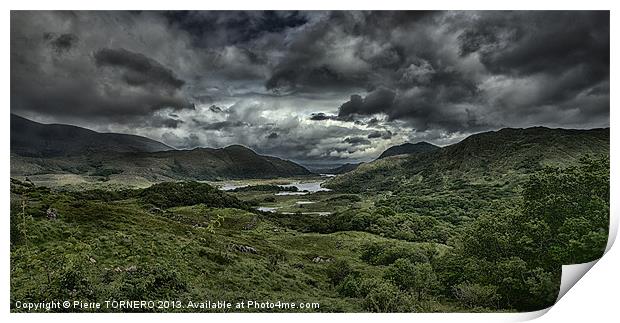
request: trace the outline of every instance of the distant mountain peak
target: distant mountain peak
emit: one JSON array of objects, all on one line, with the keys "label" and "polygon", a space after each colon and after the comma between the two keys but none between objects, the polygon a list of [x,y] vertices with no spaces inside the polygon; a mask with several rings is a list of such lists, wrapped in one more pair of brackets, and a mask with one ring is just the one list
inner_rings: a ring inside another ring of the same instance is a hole
[{"label": "distant mountain peak", "polygon": [[11,152],[22,156],[39,157],[72,156],[98,152],[114,152],[118,153],[133,152],[151,152],[172,150],[173,148],[158,141],[149,138],[136,135],[112,133],[102,133],[76,126],[61,124],[47,124],[39,123],[11,113]]},{"label": "distant mountain peak", "polygon": [[254,153],[256,153],[251,148],[238,144],[232,144],[221,149],[226,150],[231,150],[246,151],[250,151]]},{"label": "distant mountain peak", "polygon": [[354,170],[362,164],[364,164],[361,162],[359,163],[346,163],[336,167],[328,168],[323,168],[317,169],[316,168],[315,173],[324,174],[343,174]]}]

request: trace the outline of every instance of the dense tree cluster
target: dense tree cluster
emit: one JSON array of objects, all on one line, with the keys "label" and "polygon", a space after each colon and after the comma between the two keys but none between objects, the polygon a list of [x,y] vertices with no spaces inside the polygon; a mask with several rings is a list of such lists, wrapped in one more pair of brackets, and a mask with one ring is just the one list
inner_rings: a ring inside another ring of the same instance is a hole
[{"label": "dense tree cluster", "polygon": [[[393,300],[405,300],[444,299],[474,310],[489,310],[512,309],[522,311],[536,310],[552,305],[557,297],[562,265],[592,261],[602,256],[607,242],[609,211],[609,162],[607,158],[599,159],[583,158],[578,165],[565,168],[546,167],[530,176],[524,185],[520,201],[495,200],[486,208],[479,209],[480,214],[474,220],[457,227],[445,227],[445,237],[437,235],[442,233],[433,217],[397,213],[384,204],[372,213],[347,214],[334,217],[330,230],[365,230],[407,240],[445,243],[450,246],[440,252],[431,244],[414,247],[397,244],[368,244],[362,250],[361,259],[374,266],[379,266],[384,273],[382,277],[369,276],[341,264],[336,265],[338,276],[331,273],[332,281],[342,296],[362,298],[369,311],[401,311],[396,304],[386,300],[379,302],[375,295],[382,295]],[[421,201],[420,197],[411,197],[408,201]],[[385,231],[376,231],[379,226]],[[433,237],[424,232],[433,232]],[[409,220],[394,221],[400,218]]]},{"label": "dense tree cluster", "polygon": [[269,192],[273,191],[277,192],[281,192],[285,191],[290,192],[297,192],[299,189],[295,186],[287,186],[267,184],[259,184],[257,185],[253,185],[238,187],[232,190],[234,192],[249,192],[253,191],[262,192]]},{"label": "dense tree cluster", "polygon": [[243,209],[247,209],[248,205],[244,202],[208,184],[190,181],[191,182],[166,182],[153,185],[140,191],[137,195],[144,201],[160,207],[168,208],[170,207],[187,205],[204,204],[211,207],[227,207]]}]

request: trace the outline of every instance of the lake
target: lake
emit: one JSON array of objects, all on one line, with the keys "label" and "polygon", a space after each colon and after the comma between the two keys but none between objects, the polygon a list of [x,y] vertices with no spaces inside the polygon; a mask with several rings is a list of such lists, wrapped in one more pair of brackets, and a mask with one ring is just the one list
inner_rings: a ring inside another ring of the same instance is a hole
[{"label": "lake", "polygon": [[279,192],[275,195],[303,195],[316,192],[323,191],[330,191],[330,189],[324,188],[320,185],[325,181],[316,181],[312,182],[295,182],[290,184],[282,185],[277,186],[284,187],[296,187],[298,190],[298,192]]},{"label": "lake", "polygon": [[[322,191],[330,191],[330,189],[324,188],[320,185],[325,181],[311,181],[309,182],[293,182],[289,184],[277,185],[283,187],[295,187],[299,190],[295,192],[287,192],[289,191],[278,192],[274,194],[280,196],[283,195],[305,195],[311,193]],[[230,191],[239,188],[250,186],[249,184],[240,184],[237,182],[224,182],[218,189],[225,191]]]}]

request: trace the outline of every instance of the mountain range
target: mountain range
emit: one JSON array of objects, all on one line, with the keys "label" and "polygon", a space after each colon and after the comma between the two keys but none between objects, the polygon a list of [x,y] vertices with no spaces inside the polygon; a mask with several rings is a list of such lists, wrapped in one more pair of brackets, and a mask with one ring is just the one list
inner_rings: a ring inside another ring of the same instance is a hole
[{"label": "mountain range", "polygon": [[136,152],[151,152],[173,150],[173,148],[162,143],[145,137],[133,135],[112,133],[101,133],[75,126],[60,124],[44,124],[32,121],[11,113],[10,127],[11,131],[11,153],[21,156],[34,157],[48,157],[71,156],[100,152],[113,152],[117,153]]},{"label": "mountain range", "polygon": [[328,188],[359,192],[390,189],[404,189],[410,184],[442,185],[444,183],[457,181],[475,183],[520,179],[522,175],[529,174],[546,166],[558,166],[563,167],[575,164],[582,158],[586,156],[598,157],[609,156],[610,144],[610,135],[609,128],[602,128],[586,130],[564,129],[552,129],[543,127],[522,128],[508,128],[471,135],[460,142],[444,147],[407,155],[397,155],[378,159],[372,162],[363,164],[353,171],[337,176],[325,184]]},{"label": "mountain range", "polygon": [[238,145],[234,145],[223,148],[198,148],[190,150],[176,150],[160,142],[140,136],[98,132],[74,126],[55,124],[42,124],[11,114],[11,176],[25,176],[41,174],[74,174],[107,177],[116,177],[120,180],[139,177],[151,181],[180,180],[208,180],[244,178],[266,178],[300,176],[312,174],[306,168],[293,162],[274,157],[260,155],[248,148]]},{"label": "mountain range", "polygon": [[[57,124],[42,124],[11,114],[11,176],[28,176],[46,174],[69,174],[95,176],[107,180],[114,179],[120,182],[137,178],[151,182],[177,180],[206,180],[285,177],[312,175],[310,171],[299,164],[275,157],[260,155],[248,148],[236,144],[223,148],[197,148],[190,150],[177,150],[162,143],[145,137],[124,134],[102,133],[74,126]],[[569,165],[586,155],[609,155],[609,128],[582,130],[534,127],[525,129],[508,128],[471,135],[460,142],[440,148],[427,142],[407,143],[389,148],[374,161],[366,163],[346,164],[336,168],[321,170],[322,173],[340,174],[326,184],[332,188],[362,191],[402,185],[416,181],[440,180],[449,177],[463,179],[497,178],[529,173],[546,165]]]}]

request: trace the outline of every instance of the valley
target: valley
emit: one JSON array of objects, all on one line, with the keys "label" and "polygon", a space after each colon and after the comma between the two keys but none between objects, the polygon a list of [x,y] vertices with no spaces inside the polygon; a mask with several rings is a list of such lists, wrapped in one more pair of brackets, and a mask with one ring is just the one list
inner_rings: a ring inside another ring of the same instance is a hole
[{"label": "valley", "polygon": [[[129,153],[92,153],[82,156],[12,157],[11,200],[11,299],[23,301],[72,298],[84,301],[170,299],[184,303],[196,300],[319,303],[318,307],[303,310],[315,312],[477,312],[532,311],[550,306],[557,298],[562,264],[587,262],[600,257],[606,244],[609,213],[609,129],[577,130],[530,128],[502,130],[474,135],[454,145],[403,154],[400,148],[392,155],[356,166],[338,175],[313,174],[292,162],[261,156],[244,147],[232,146],[223,149]],[[152,310],[148,311],[196,311],[195,307]],[[30,172],[18,165],[37,164],[38,171]],[[279,309],[256,307],[247,311],[275,311]],[[118,169],[114,172],[94,173],[93,169]],[[208,311],[233,311],[224,307]]]},{"label": "valley", "polygon": [[[114,319],[128,312],[179,313],[522,313],[549,309],[559,298],[563,265],[592,263],[601,258],[610,242],[611,81],[610,12],[603,6],[564,11],[560,3],[551,10],[393,10],[379,3],[374,10],[357,10],[355,4],[344,10],[246,10],[242,4],[225,4],[235,10],[204,10],[153,10],[132,5],[132,10],[26,10],[9,11],[9,121],[9,210],[9,313],[114,313]],[[564,315],[598,310],[599,299],[609,303],[605,293],[587,294],[589,308],[566,308]]]},{"label": "valley", "polygon": [[[15,243],[22,246],[13,253],[12,259],[16,265],[12,282],[14,297],[26,298],[46,295],[56,297],[81,297],[97,300],[106,295],[116,295],[115,299],[137,295],[156,297],[177,297],[181,300],[208,299],[239,300],[242,294],[244,299],[279,300],[294,302],[319,302],[323,311],[362,311],[363,307],[358,301],[342,299],[330,286],[327,271],[337,271],[343,262],[367,270],[373,269],[360,260],[358,254],[366,244],[376,242],[389,243],[398,241],[363,232],[344,232],[325,234],[299,231],[281,223],[296,220],[299,216],[321,217],[323,210],[335,210],[334,205],[325,201],[336,196],[326,191],[310,193],[304,196],[290,195],[278,195],[274,192],[242,192],[230,194],[249,204],[235,207],[212,207],[207,203],[156,209],[133,197],[104,197],[105,194],[82,194],[75,192],[54,193],[44,188],[33,187],[14,195],[14,203],[18,203],[23,196],[28,196],[26,227],[27,233]],[[51,221],[39,215],[50,201],[59,215],[58,221]],[[161,281],[165,285],[132,286],[131,280]],[[257,211],[258,205],[270,205],[279,208],[277,213]],[[33,266],[24,267],[23,256],[35,261]],[[62,286],[67,283],[72,286],[66,295]],[[71,258],[71,264],[66,263],[63,254]],[[28,276],[20,275],[23,270],[30,272]],[[23,186],[15,181],[13,189]],[[51,274],[52,284],[45,283]],[[347,203],[341,203],[340,208],[348,207]],[[305,201],[316,202],[312,204],[298,203]],[[256,201],[269,199],[257,205]],[[303,213],[297,208],[303,204]]]}]

